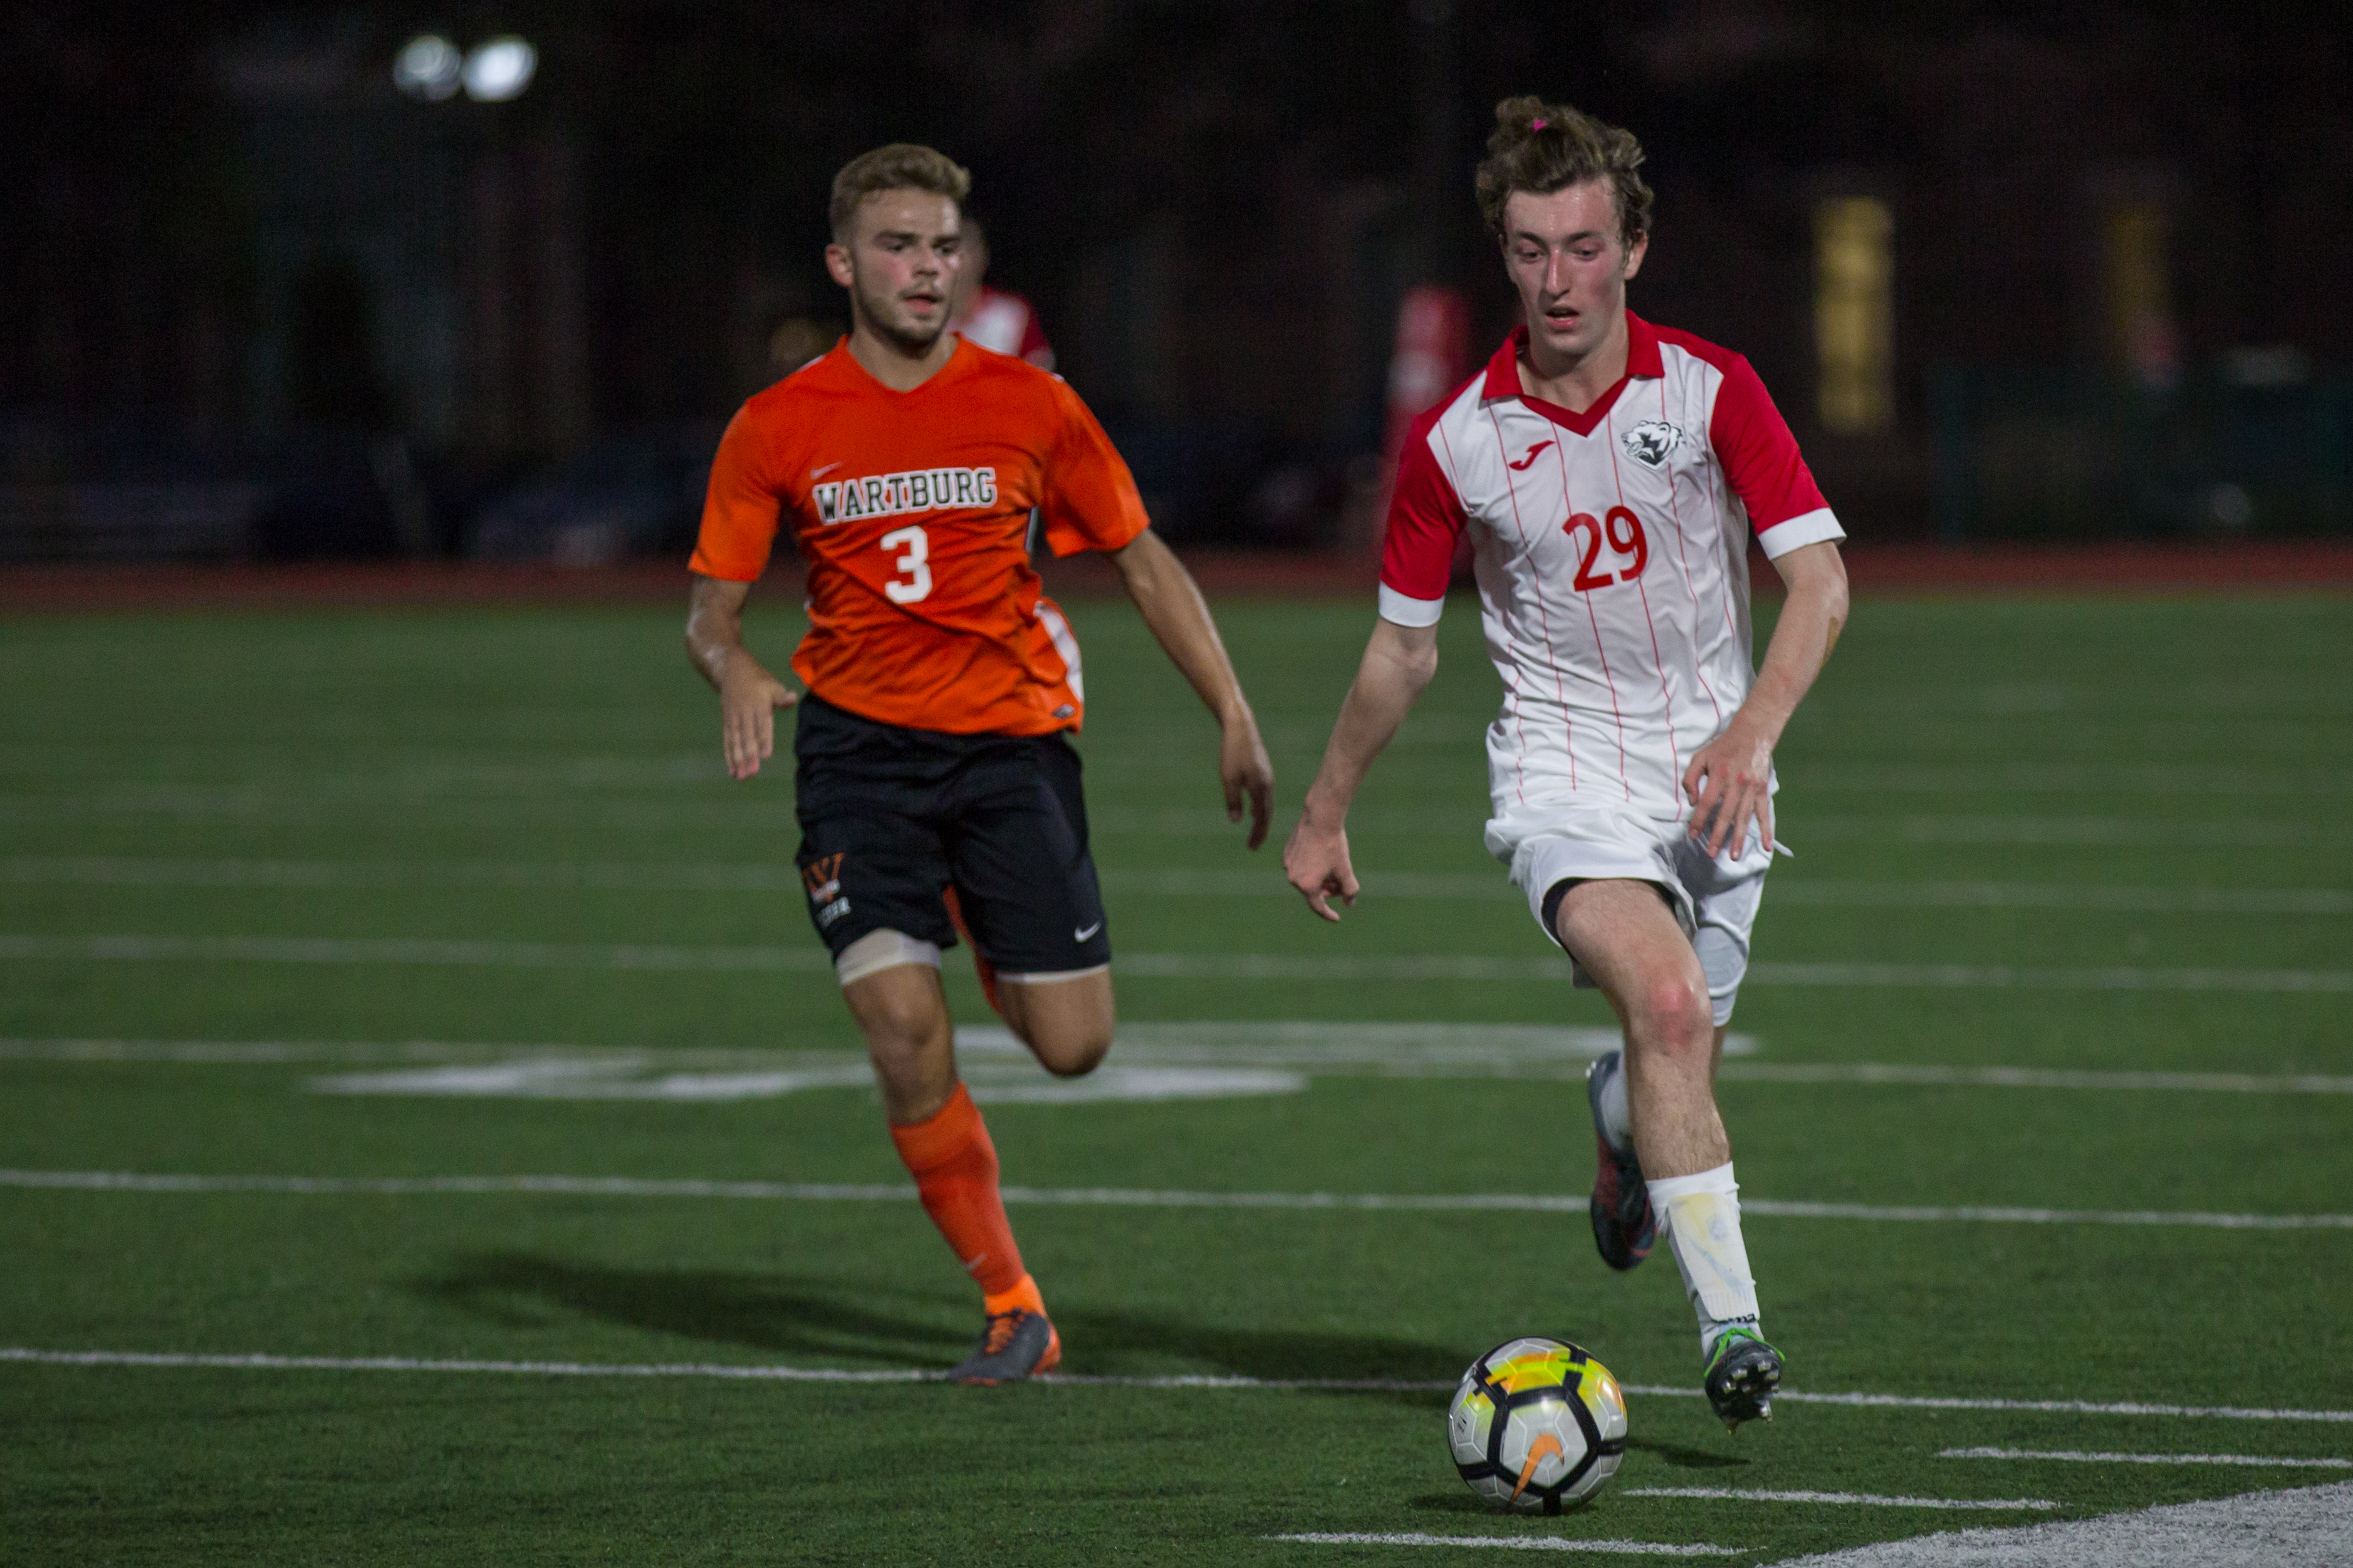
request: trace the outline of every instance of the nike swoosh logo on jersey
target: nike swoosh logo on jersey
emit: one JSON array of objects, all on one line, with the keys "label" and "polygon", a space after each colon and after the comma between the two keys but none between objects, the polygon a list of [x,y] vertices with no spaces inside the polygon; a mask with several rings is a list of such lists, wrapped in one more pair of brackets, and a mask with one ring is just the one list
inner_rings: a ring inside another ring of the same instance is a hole
[{"label": "nike swoosh logo on jersey", "polygon": [[832,462],[812,469],[810,475],[812,480],[822,479],[827,474],[843,466],[841,462]]},{"label": "nike swoosh logo on jersey", "polygon": [[1514,471],[1524,471],[1529,468],[1541,451],[1553,445],[1552,441],[1546,440],[1533,445],[1523,458],[1517,461],[1509,463],[1508,467]]},{"label": "nike swoosh logo on jersey", "polygon": [[1103,922],[1099,921],[1091,925],[1074,930],[1074,940],[1083,942],[1102,929]]}]

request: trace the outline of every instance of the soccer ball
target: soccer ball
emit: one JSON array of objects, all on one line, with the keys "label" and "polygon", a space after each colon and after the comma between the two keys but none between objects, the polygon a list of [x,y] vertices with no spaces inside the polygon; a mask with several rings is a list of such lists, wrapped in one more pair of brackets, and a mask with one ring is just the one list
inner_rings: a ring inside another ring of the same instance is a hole
[{"label": "soccer ball", "polygon": [[1589,1500],[1616,1474],[1625,1450],[1628,1422],[1624,1396],[1615,1377],[1578,1346],[1546,1338],[1525,1337],[1510,1341],[1482,1356],[1465,1372],[1450,1407],[1448,1435],[1451,1452],[1461,1477],[1481,1496],[1505,1508],[1554,1514]]}]

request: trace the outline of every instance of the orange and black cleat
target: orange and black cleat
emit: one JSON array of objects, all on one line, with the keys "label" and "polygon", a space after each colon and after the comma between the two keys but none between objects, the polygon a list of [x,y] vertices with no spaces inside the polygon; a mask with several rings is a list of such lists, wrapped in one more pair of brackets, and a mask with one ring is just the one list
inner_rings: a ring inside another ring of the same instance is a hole
[{"label": "orange and black cleat", "polygon": [[1059,1336],[1044,1312],[1022,1307],[987,1315],[984,1332],[973,1353],[946,1374],[950,1381],[972,1385],[989,1385],[1023,1379],[1052,1371],[1060,1360]]}]

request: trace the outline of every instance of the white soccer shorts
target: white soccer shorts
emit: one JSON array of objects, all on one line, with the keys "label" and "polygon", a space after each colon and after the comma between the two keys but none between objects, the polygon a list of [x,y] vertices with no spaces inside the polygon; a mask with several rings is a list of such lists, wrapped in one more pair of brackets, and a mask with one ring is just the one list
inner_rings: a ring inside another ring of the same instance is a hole
[{"label": "white soccer shorts", "polygon": [[[1511,881],[1526,895],[1532,915],[1544,928],[1544,902],[1549,890],[1565,880],[1627,879],[1652,883],[1665,893],[1685,934],[1691,938],[1707,980],[1715,1024],[1728,1025],[1747,964],[1753,927],[1774,852],[1765,848],[1751,825],[1743,854],[1711,857],[1681,822],[1662,821],[1633,811],[1581,808],[1546,813],[1539,818],[1497,819],[1487,826],[1487,847],[1509,864]],[[1574,984],[1593,989],[1596,982],[1580,964],[1575,966]],[[1547,927],[1545,934],[1557,944],[1557,934]]]}]

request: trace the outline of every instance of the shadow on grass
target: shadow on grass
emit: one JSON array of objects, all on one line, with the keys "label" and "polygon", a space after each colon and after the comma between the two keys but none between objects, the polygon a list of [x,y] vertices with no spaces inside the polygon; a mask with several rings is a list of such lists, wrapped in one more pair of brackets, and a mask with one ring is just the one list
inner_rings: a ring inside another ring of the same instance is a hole
[{"label": "shadow on grass", "polygon": [[947,1325],[952,1312],[946,1298],[869,1287],[853,1290],[785,1276],[733,1271],[625,1268],[511,1252],[463,1256],[439,1273],[411,1284],[416,1294],[477,1318],[512,1327],[545,1327],[565,1316],[584,1317],[694,1339],[786,1354],[799,1353],[901,1365],[934,1363],[965,1348],[965,1334]]},{"label": "shadow on grass", "polygon": [[[1199,1322],[1131,1312],[1077,1310],[1055,1315],[1070,1352],[1063,1370],[1073,1373],[1124,1374],[1198,1372],[1277,1380],[1368,1380],[1452,1384],[1473,1354],[1454,1347],[1379,1336]],[[1444,1390],[1372,1389],[1343,1391],[1443,1410]]]},{"label": "shadow on grass", "polygon": [[1530,1521],[1545,1518],[1575,1518],[1585,1510],[1591,1501],[1567,1508],[1560,1516],[1546,1516],[1534,1512],[1522,1513],[1504,1509],[1469,1490],[1467,1487],[1451,1492],[1427,1493],[1408,1500],[1407,1506],[1416,1510],[1462,1515],[1477,1515],[1493,1519],[1514,1518]]},{"label": "shadow on grass", "polygon": [[1656,1455],[1669,1466],[1683,1468],[1717,1468],[1745,1467],[1752,1461],[1738,1456],[1715,1453],[1683,1446],[1658,1442],[1637,1437],[1628,1437],[1628,1449]]},{"label": "shadow on grass", "polygon": [[[733,1271],[628,1268],[501,1250],[464,1256],[409,1288],[423,1299],[504,1327],[542,1328],[579,1317],[784,1355],[808,1355],[897,1366],[945,1366],[967,1350],[978,1319],[971,1299],[845,1280]],[[1271,1379],[1355,1379],[1451,1383],[1470,1356],[1460,1348],[1380,1337],[1208,1323],[1129,1312],[1074,1310],[1055,1314],[1070,1354],[1063,1371],[1096,1374],[1204,1373]],[[1366,1391],[1419,1405],[1442,1399],[1436,1391]]]}]

